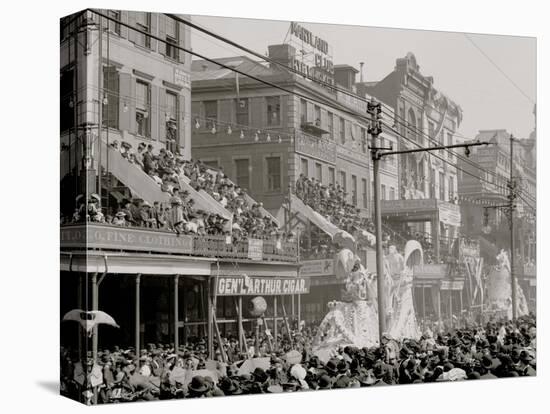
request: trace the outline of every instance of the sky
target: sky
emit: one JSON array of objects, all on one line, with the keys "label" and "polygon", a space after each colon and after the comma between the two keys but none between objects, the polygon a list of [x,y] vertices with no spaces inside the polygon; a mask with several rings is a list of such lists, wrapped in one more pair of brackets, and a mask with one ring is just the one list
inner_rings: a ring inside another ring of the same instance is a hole
[{"label": "sky", "polygon": [[[365,81],[377,81],[382,79],[394,69],[396,59],[404,56],[409,52],[414,53],[422,75],[434,77],[434,87],[460,105],[463,110],[463,121],[457,132],[464,137],[473,139],[480,129],[505,129],[521,138],[529,136],[535,125],[533,110],[536,99],[536,38],[480,34],[468,34],[475,46],[464,33],[420,30],[412,30],[318,23],[299,23],[304,27],[328,42],[332,50],[334,64],[349,64],[359,69],[359,62],[364,62],[363,76]],[[244,19],[204,16],[191,16],[194,22],[214,32],[262,54],[267,54],[267,45],[284,43],[291,22],[283,21]],[[215,58],[242,55],[242,51],[191,28],[193,50],[211,58]]]}]

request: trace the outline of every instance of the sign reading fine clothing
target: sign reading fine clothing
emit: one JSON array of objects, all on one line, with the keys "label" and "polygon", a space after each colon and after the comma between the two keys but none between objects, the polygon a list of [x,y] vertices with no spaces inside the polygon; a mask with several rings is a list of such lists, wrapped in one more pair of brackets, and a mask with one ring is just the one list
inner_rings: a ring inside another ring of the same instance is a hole
[{"label": "sign reading fine clothing", "polygon": [[239,276],[218,276],[216,284],[216,295],[223,296],[266,295],[282,295],[305,294],[309,293],[310,281],[308,278],[275,278],[257,277],[243,275]]},{"label": "sign reading fine clothing", "polygon": [[178,235],[171,233],[149,231],[145,231],[134,228],[129,228],[94,225],[61,228],[61,247],[88,248],[123,249],[141,251],[152,251],[159,250],[166,252],[189,254],[193,253],[193,237],[185,235]]},{"label": "sign reading fine clothing", "polygon": [[263,256],[263,240],[259,239],[249,239],[248,246],[248,258],[252,260],[262,260]]}]

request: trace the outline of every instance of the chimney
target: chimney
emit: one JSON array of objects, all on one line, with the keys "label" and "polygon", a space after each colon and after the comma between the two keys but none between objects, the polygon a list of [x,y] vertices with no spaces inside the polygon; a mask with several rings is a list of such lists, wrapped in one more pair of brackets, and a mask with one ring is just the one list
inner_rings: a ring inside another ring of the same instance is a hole
[{"label": "chimney", "polygon": [[364,62],[360,62],[360,83],[363,83],[363,70]]},{"label": "chimney", "polygon": [[293,67],[293,60],[296,54],[296,49],[292,46],[288,44],[280,44],[276,45],[268,45],[268,56],[275,61],[286,66]]}]

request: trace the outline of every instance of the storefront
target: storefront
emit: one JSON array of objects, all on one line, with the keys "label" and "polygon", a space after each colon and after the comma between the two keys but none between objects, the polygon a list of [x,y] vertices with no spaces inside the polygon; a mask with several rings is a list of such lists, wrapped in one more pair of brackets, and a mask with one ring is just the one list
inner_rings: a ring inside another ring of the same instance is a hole
[{"label": "storefront", "polygon": [[[97,356],[97,350],[114,346],[132,346],[138,351],[149,343],[175,344],[175,348],[193,338],[207,339],[210,356],[213,352],[214,338],[238,332],[235,303],[242,309],[242,298],[256,296],[269,298],[268,316],[275,320],[284,320],[289,302],[298,302],[297,308],[293,305],[287,318],[299,318],[300,295],[309,292],[309,279],[298,277],[296,258],[297,244],[276,246],[266,241],[259,243],[251,239],[241,245],[227,245],[222,241],[209,237],[178,235],[160,231],[90,224],[62,227],[61,232],[61,314],[73,309],[102,310],[112,316],[121,328],[102,326],[93,335],[92,353]],[[65,323],[62,327],[63,346],[82,348],[78,325]],[[241,320],[248,315],[241,311]]]},{"label": "storefront", "polygon": [[[240,345],[244,345],[243,333],[256,331],[258,324],[275,338],[284,330],[293,329],[301,317],[301,300],[303,296],[308,294],[310,290],[310,278],[299,276],[296,265],[237,262],[230,263],[212,263],[211,278],[213,289],[212,300],[215,311],[213,319],[215,335],[238,338]],[[260,315],[254,313],[253,298],[262,297],[266,304],[266,310]]]}]

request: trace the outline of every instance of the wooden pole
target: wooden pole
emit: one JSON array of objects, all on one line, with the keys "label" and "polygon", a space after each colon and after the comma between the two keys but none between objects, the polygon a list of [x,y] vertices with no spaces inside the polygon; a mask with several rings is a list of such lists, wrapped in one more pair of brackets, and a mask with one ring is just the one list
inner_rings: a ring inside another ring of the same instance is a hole
[{"label": "wooden pole", "polygon": [[437,312],[438,322],[439,327],[438,329],[440,333],[442,329],[442,322],[441,303],[441,288],[439,287],[437,287]]},{"label": "wooden pole", "polygon": [[[97,311],[98,309],[98,288],[97,277],[98,273],[96,272],[92,274],[92,310]],[[98,346],[98,327],[96,324],[93,329],[92,342],[92,347],[93,357],[94,363],[97,362]]]},{"label": "wooden pole", "polygon": [[448,292],[449,300],[449,308],[450,326],[451,331],[453,328],[453,310],[452,295],[452,291],[450,288]]},{"label": "wooden pole", "polygon": [[208,356],[211,360],[213,357],[213,314],[214,310],[213,307],[213,303],[211,299],[211,292],[210,279],[207,279],[206,288],[207,310],[207,338]]},{"label": "wooden pole", "polygon": [[460,306],[459,321],[459,328],[463,327],[462,326],[463,308],[463,292],[461,289],[459,292],[459,302]]},{"label": "wooden pole", "polygon": [[244,333],[242,317],[242,296],[239,296],[236,301],[237,306],[238,326],[238,333],[239,351],[242,352],[243,350],[243,346],[246,346],[246,342],[244,341],[243,340]]},{"label": "wooden pole", "polygon": [[301,296],[299,293],[297,296],[297,320],[298,326],[297,328],[298,332],[301,332],[301,323],[300,325],[301,319]]},{"label": "wooden pole", "polygon": [[278,315],[277,308],[277,296],[274,296],[273,300],[274,310],[274,328],[273,332],[274,340],[274,347],[277,352],[278,349],[278,323],[277,319]]},{"label": "wooden pole", "polygon": [[[222,356],[222,360],[225,364],[227,362],[227,358],[224,350],[223,347],[222,339],[217,320],[217,318],[214,311],[213,316],[213,324],[218,343],[218,345],[220,352]],[[214,308],[215,310],[215,305]]]},{"label": "wooden pole", "polygon": [[425,307],[426,309],[425,292],[425,287],[426,286],[422,285],[422,313],[423,319],[422,323],[424,323],[426,319],[426,314]]},{"label": "wooden pole", "polygon": [[[79,273],[77,273],[77,278],[78,282],[77,289],[77,309],[82,309],[82,275]],[[78,331],[78,349],[79,361],[83,360],[82,352],[83,336],[85,334],[84,330],[79,328]]]},{"label": "wooden pole", "polygon": [[178,353],[179,343],[179,275],[175,275],[174,278],[174,344],[175,352]]},{"label": "wooden pole", "polygon": [[293,340],[289,324],[288,320],[285,306],[284,302],[284,298],[285,297],[281,296],[281,306],[283,314],[283,318],[284,324],[286,328],[289,338],[289,340],[291,344],[292,347],[293,345]]},{"label": "wooden pole", "polygon": [[141,336],[140,327],[141,324],[140,319],[140,292],[141,274],[137,274],[135,284],[135,350],[137,359],[136,364],[137,368],[139,368],[140,348],[140,334]]}]

